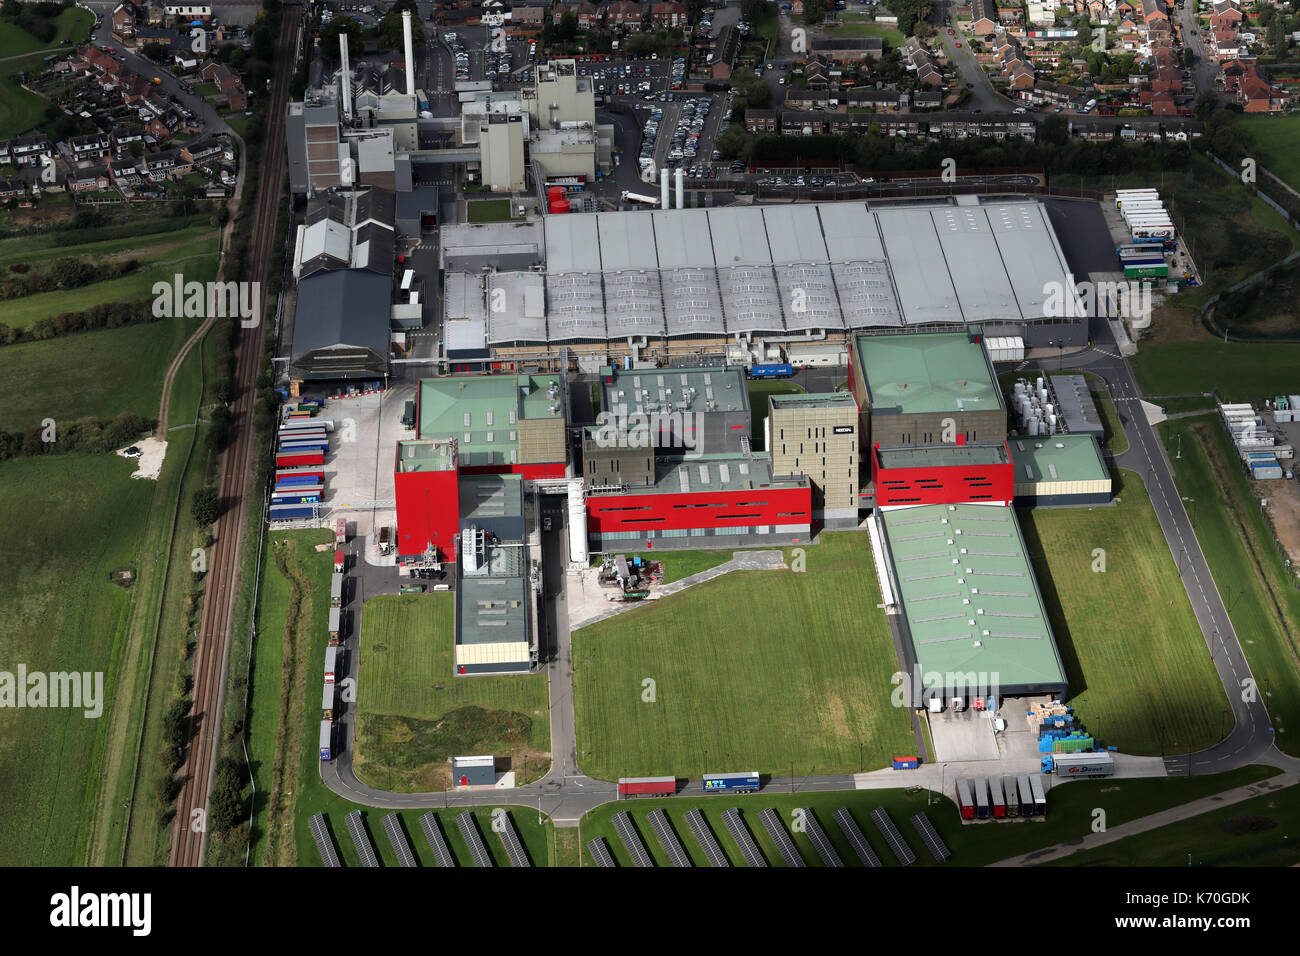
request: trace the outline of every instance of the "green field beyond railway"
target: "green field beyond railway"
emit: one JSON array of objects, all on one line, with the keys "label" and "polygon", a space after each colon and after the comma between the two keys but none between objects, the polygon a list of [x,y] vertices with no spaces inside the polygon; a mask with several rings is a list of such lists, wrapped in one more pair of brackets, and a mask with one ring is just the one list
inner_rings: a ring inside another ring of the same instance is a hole
[{"label": "green field beyond railway", "polygon": [[[877,608],[880,598],[867,535],[847,532],[822,534],[821,544],[802,549],[807,571],[736,571],[577,631],[573,634],[574,690],[580,766],[596,778],[675,773],[693,777],[705,772],[752,769],[775,774],[822,774],[880,767],[894,754],[916,752],[906,712],[890,706],[891,677],[898,668],[885,615]],[[786,563],[794,561],[794,549],[786,548]]]},{"label": "green field beyond railway", "polygon": [[546,675],[540,674],[456,678],[454,672],[453,596],[449,594],[380,596],[365,603],[357,675],[357,741],[353,763],[359,779],[381,789],[403,791],[435,791],[450,785],[450,758],[454,755],[490,753],[511,760],[517,784],[541,777],[549,766],[550,733]]}]

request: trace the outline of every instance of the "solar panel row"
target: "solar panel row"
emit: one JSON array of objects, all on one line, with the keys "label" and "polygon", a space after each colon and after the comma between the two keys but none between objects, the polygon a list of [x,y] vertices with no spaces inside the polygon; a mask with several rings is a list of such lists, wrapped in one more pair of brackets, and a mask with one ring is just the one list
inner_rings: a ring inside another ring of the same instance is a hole
[{"label": "solar panel row", "polygon": [[420,817],[420,823],[438,867],[451,868],[456,866],[455,859],[449,849],[439,824],[437,816],[430,811]]},{"label": "solar panel row", "polygon": [[400,816],[396,813],[389,813],[383,820],[385,830],[401,867],[414,869],[417,865],[413,852],[400,823]]},{"label": "solar panel row", "polygon": [[355,810],[347,815],[346,820],[348,830],[363,866],[369,868],[377,868],[380,864],[372,843],[368,834],[365,829],[361,811]]},{"label": "solar panel row", "polygon": [[598,866],[603,867],[615,867],[616,863],[604,839],[598,837],[588,842],[588,849]]},{"label": "solar panel row", "polygon": [[814,848],[824,867],[843,867],[844,863],[830,842],[820,823],[815,816],[811,808],[803,808],[805,830]]},{"label": "solar panel row", "polygon": [[723,812],[724,822],[750,867],[764,867],[768,865],[741,816],[738,808],[731,808]]},{"label": "solar panel row", "polygon": [[951,854],[931,822],[923,812],[919,812],[910,817],[913,825],[936,861],[943,862],[950,858]]},{"label": "solar panel row", "polygon": [[625,847],[635,866],[640,867],[653,867],[653,862],[641,838],[632,823],[629,814],[625,811],[617,814],[613,817],[613,821]]},{"label": "solar panel row", "polygon": [[901,865],[908,866],[916,861],[915,855],[906,844],[885,808],[879,806],[871,813],[871,818],[883,836]]},{"label": "solar panel row", "polygon": [[531,863],[524,848],[511,817],[505,810],[498,810],[494,812],[494,829],[497,829],[506,852],[513,867],[531,867]]},{"label": "solar panel row", "polygon": [[689,868],[693,865],[671,825],[666,814],[661,808],[649,814],[648,819],[660,843],[673,866],[681,868]]},{"label": "solar panel row", "polygon": [[805,867],[806,865],[784,825],[780,817],[773,808],[767,808],[760,812],[760,819],[776,846],[786,865],[790,867]]},{"label": "solar panel row", "polygon": [[457,827],[469,850],[474,862],[477,867],[492,867],[494,863],[484,844],[476,823],[473,813],[467,811],[457,816]]},{"label": "solar panel row", "polygon": [[720,847],[716,838],[702,812],[697,808],[689,811],[686,815],[687,822],[709,861],[712,867],[729,867],[730,863]]},{"label": "solar panel row", "polygon": [[877,869],[883,865],[867,841],[848,808],[842,807],[833,814],[834,819],[850,843],[863,866]]},{"label": "solar panel row", "polygon": [[328,868],[341,868],[341,863],[332,839],[328,831],[323,813],[316,813],[310,819],[310,826],[313,837],[324,866]]}]

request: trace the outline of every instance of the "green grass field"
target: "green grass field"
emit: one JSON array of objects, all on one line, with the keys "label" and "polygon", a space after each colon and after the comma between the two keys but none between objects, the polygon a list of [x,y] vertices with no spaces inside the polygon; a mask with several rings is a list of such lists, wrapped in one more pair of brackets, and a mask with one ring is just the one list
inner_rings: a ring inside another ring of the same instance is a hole
[{"label": "green grass field", "polygon": [[55,37],[47,44],[11,22],[0,21],[0,58],[6,58],[41,50],[59,47],[65,39],[77,42],[84,41],[88,31],[94,22],[94,14],[88,10],[76,7],[69,7],[61,12],[55,19],[57,30]]},{"label": "green grass field", "polygon": [[509,221],[512,217],[511,204],[509,199],[480,199],[467,202],[467,221],[471,223],[502,222]]},{"label": "green grass field", "polygon": [[1106,392],[1093,391],[1092,395],[1103,425],[1105,443],[1113,455],[1118,455],[1128,450],[1129,442],[1121,424],[1113,401]]},{"label": "green grass field", "polygon": [[[1033,510],[1023,514],[1022,527],[1071,685],[1070,703],[1083,724],[1103,741],[1128,753],[1154,755],[1210,746],[1232,728],[1220,725],[1227,703],[1145,490],[1137,476],[1123,471],[1115,493],[1122,503],[1112,507]],[[1095,571],[1098,549],[1104,551],[1104,571]]]},{"label": "green grass field", "polygon": [[[1257,115],[1243,116],[1241,120],[1254,142],[1256,157],[1260,165],[1273,173],[1294,189],[1300,192],[1300,158],[1295,151],[1296,143],[1300,141],[1300,116],[1289,114],[1285,115]],[[1277,186],[1261,173],[1258,184],[1266,193]]]},{"label": "green grass field", "polygon": [[122,639],[129,622],[136,587],[126,591],[109,580],[111,570],[136,565],[155,488],[152,482],[131,480],[134,464],[114,456],[71,455],[9,461],[0,466],[0,486],[11,505],[0,512],[0,537],[4,539],[7,564],[5,587],[0,593],[0,619],[4,619],[4,670],[53,671],[103,672],[104,716],[88,720],[80,709],[0,710],[0,826],[0,862],[9,865],[80,865],[89,837],[112,706],[116,698]]},{"label": "green grass field", "polygon": [[839,25],[826,25],[826,31],[829,36],[874,37],[881,37],[889,48],[901,49],[906,39],[897,28],[885,26],[874,22],[861,15],[840,13],[839,16],[841,21]]},{"label": "green grass field", "polygon": [[[895,753],[915,750],[907,714],[888,705],[897,664],[885,616],[875,607],[880,600],[867,537],[856,533],[823,534],[821,544],[805,549],[807,571],[735,572],[575,632],[573,638],[575,706],[580,765],[597,778],[674,773],[690,776],[717,769],[806,774],[842,772],[881,766]],[[654,702],[645,699],[652,679]]]},{"label": "green grass field", "polygon": [[[214,229],[209,237],[190,241],[159,252],[151,264],[141,263],[141,268],[129,275],[76,288],[40,293],[6,301],[4,305],[4,322],[14,328],[25,328],[37,320],[67,312],[81,311],[103,302],[130,301],[151,297],[155,282],[173,283],[175,274],[182,274],[185,282],[195,281],[206,282],[215,279],[217,272],[216,256],[218,245],[217,235]],[[66,254],[75,255],[76,246]]]},{"label": "green grass field", "polygon": [[[23,263],[38,268],[43,264],[62,258],[84,256],[93,260],[137,258],[144,262],[176,258],[178,253],[189,255],[204,249],[216,234],[216,230],[205,221],[181,224],[182,228],[165,231],[148,230],[149,224],[139,224],[140,233],[87,243],[68,244],[69,237],[76,237],[76,231],[60,236],[56,233],[0,239],[0,269],[8,269],[12,264]],[[155,225],[172,225],[167,220]]]},{"label": "green grass field", "polygon": [[[1296,729],[1300,724],[1300,593],[1291,584],[1272,543],[1271,532],[1254,501],[1254,496],[1235,459],[1235,452],[1216,414],[1161,423],[1159,431],[1171,461],[1178,490],[1183,497],[1198,538],[1277,733],[1277,746],[1290,754],[1300,753]],[[1182,459],[1174,459],[1180,434]]]},{"label": "green grass field", "polygon": [[1047,866],[1147,867],[1228,866],[1237,867],[1288,867],[1300,864],[1300,789],[1293,786],[1277,793],[1260,796],[1101,847],[1081,852]]},{"label": "green grass field", "polygon": [[[150,323],[84,333],[38,342],[22,343],[0,348],[0,430],[17,431],[37,425],[47,416],[62,421],[86,415],[110,416],[122,411],[135,412],[151,419],[157,416],[161,390],[161,373],[177,350],[199,325],[198,319],[165,319]],[[57,389],[49,386],[54,380],[59,382]]]},{"label": "green grass field", "polygon": [[546,676],[541,674],[455,678],[454,670],[453,597],[449,594],[382,596],[365,603],[359,657],[356,663],[358,730],[354,763],[359,777],[380,789],[421,792],[441,789],[450,783],[450,757],[458,753],[491,753],[512,759],[518,783],[541,777],[549,766],[550,733]]},{"label": "green grass field", "polygon": [[[362,808],[379,856],[387,867],[397,863],[381,821],[387,812],[361,807],[333,794],[322,783],[315,736],[320,714],[320,685],[314,678],[323,669],[329,581],[332,570],[332,552],[314,552],[311,545],[332,538],[326,531],[277,532],[276,538],[294,542],[288,563],[282,565],[303,580],[307,601],[285,635],[290,603],[290,583],[269,552],[264,556],[258,618],[259,640],[254,644],[248,746],[258,793],[251,859],[256,866],[321,866],[307,822],[313,813],[324,812],[345,865],[360,864],[346,829],[345,814]],[[510,814],[535,865],[549,865],[554,837],[549,820],[539,825],[536,811],[510,807]],[[401,812],[404,828],[422,865],[436,865],[418,823],[422,810]],[[473,865],[456,828],[455,818],[462,810],[436,811],[449,846],[461,865]],[[509,865],[504,851],[490,826],[490,808],[474,808],[480,830],[498,865]],[[290,723],[280,724],[280,696],[287,693]],[[288,675],[284,670],[289,648],[298,660]],[[272,797],[276,760],[281,761],[279,788]],[[360,696],[364,698],[367,672],[363,663]],[[268,817],[269,803],[276,806],[275,817]],[[313,678],[298,681],[299,671]],[[478,681],[460,681],[457,686],[474,684]]]},{"label": "green grass field", "polygon": [[[1275,775],[1275,768],[1249,767],[1228,773],[1194,778],[1076,781],[1049,791],[1047,817],[1033,821],[988,825],[962,825],[953,801],[930,793],[927,807],[927,790],[909,794],[905,789],[793,794],[773,789],[754,795],[720,795],[703,798],[636,799],[603,805],[588,813],[581,822],[582,864],[595,865],[585,845],[594,837],[604,838],[620,866],[632,865],[611,819],[619,811],[629,812],[648,850],[660,867],[669,863],[646,817],[652,810],[663,808],[696,867],[709,865],[684,817],[691,808],[701,808],[719,844],[734,867],[746,865],[721,816],[725,808],[738,807],[769,865],[782,867],[783,861],[757,815],[768,806],[779,811],[789,831],[794,808],[811,809],[846,866],[862,865],[831,815],[841,807],[848,807],[883,865],[896,868],[899,864],[869,818],[875,807],[885,807],[922,866],[936,866],[909,820],[914,813],[925,812],[953,855],[947,866],[981,866],[1058,843],[1077,839],[1090,832],[1096,808],[1104,811],[1106,825],[1111,827],[1170,807]],[[808,866],[822,865],[805,832],[791,834]]]},{"label": "green grass field", "polygon": [[1297,381],[1296,369],[1300,367],[1300,344],[1224,344],[1221,339],[1206,338],[1202,340],[1144,344],[1131,361],[1143,392],[1152,395],[1197,393],[1212,387],[1224,402],[1239,402],[1279,394],[1289,394]]},{"label": "green grass field", "polygon": [[22,87],[15,76],[22,72],[33,72],[43,68],[43,54],[34,55],[0,63],[0,138],[10,138],[32,129],[43,119],[47,101]]}]

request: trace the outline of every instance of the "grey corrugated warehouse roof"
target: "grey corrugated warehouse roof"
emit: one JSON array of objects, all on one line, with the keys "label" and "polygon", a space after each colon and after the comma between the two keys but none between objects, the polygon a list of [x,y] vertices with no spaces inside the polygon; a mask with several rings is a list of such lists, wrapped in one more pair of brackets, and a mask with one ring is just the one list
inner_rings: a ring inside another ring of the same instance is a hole
[{"label": "grey corrugated warehouse roof", "polygon": [[364,270],[328,270],[299,282],[293,334],[291,373],[297,370],[302,378],[342,378],[381,375],[386,371],[390,334],[389,330],[391,278]]}]

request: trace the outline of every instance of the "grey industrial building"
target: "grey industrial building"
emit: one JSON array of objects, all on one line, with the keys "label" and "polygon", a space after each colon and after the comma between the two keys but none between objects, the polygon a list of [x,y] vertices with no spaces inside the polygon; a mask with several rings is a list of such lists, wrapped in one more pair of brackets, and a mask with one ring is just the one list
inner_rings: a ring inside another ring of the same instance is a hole
[{"label": "grey industrial building", "polygon": [[523,356],[565,348],[578,353],[630,353],[633,360],[728,349],[759,356],[778,343],[793,353],[803,344],[845,340],[853,329],[892,333],[980,325],[985,335],[1017,337],[1027,348],[1050,343],[1086,344],[1089,320],[1052,316],[1051,291],[1071,286],[1065,258],[1042,203],[1027,200],[961,204],[875,205],[859,202],[664,210],[547,217],[539,222],[444,226],[441,263],[447,272],[481,272],[485,287],[520,283],[519,273],[542,277],[545,307],[515,328],[482,328],[482,346]]},{"label": "grey industrial building", "polygon": [[323,381],[381,379],[388,374],[392,276],[361,269],[337,269],[322,271],[302,280],[298,287],[289,370],[289,379],[300,381]]}]

